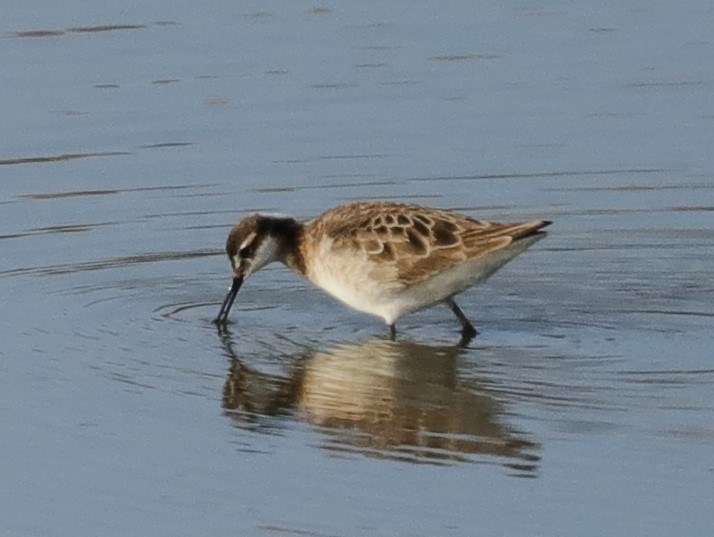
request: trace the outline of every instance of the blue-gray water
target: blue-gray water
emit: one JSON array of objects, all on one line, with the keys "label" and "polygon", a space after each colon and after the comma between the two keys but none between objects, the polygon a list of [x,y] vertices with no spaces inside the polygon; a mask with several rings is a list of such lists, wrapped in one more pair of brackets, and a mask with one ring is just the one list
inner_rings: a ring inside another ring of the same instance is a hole
[{"label": "blue-gray water", "polygon": [[[3,3],[0,38],[0,534],[11,536],[157,536],[558,535],[709,536],[714,525],[714,276],[714,69],[713,4],[706,0],[608,2],[561,1],[412,3],[228,2],[60,3],[11,0]],[[219,334],[211,323],[229,283],[230,267],[221,250],[230,224],[252,210],[277,211],[307,218],[340,203],[375,197],[452,208],[490,220],[553,219],[550,235],[458,302],[482,331],[466,350],[456,349],[458,325],[445,307],[403,318],[398,343],[388,343],[382,321],[347,310],[280,266],[249,279],[235,304],[229,334]]]}]

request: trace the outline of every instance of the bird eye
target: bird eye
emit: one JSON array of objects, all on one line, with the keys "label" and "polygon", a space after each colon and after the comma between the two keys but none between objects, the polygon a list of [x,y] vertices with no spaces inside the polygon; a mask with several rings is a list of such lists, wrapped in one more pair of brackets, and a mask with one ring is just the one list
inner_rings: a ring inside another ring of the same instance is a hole
[{"label": "bird eye", "polygon": [[242,258],[251,258],[253,255],[253,248],[252,244],[251,244],[244,247],[239,250],[239,256]]}]

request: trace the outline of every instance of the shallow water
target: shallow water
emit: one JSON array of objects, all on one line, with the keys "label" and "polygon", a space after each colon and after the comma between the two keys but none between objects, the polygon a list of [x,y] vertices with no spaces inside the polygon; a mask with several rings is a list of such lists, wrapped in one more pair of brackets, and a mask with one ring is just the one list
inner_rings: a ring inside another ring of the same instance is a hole
[{"label": "shallow water", "polygon": [[[714,524],[714,367],[713,362],[714,260],[714,90],[710,2],[629,2],[626,6],[552,2],[481,5],[456,1],[430,8],[401,2],[342,5],[268,2],[219,2],[206,9],[191,3],[154,0],[132,8],[66,2],[49,12],[36,2],[8,2],[0,29],[2,143],[0,147],[0,476],[0,528],[9,536],[64,535],[709,535]],[[491,220],[553,219],[549,235],[483,285],[458,300],[482,333],[465,349],[458,348],[458,325],[445,307],[401,319],[398,342],[388,342],[382,321],[346,309],[281,267],[267,268],[244,285],[224,333],[211,324],[229,283],[229,265],[221,249],[230,224],[252,210],[278,211],[306,218],[336,204],[359,199],[394,199],[450,208]]]}]

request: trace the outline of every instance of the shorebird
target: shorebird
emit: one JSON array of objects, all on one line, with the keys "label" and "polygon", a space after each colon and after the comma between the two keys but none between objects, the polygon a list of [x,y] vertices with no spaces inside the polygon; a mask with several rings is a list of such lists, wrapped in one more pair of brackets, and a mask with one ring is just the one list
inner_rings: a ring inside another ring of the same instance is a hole
[{"label": "shorebird", "polygon": [[462,338],[469,340],[478,333],[453,297],[483,280],[546,234],[540,230],[552,222],[539,220],[522,223],[496,223],[475,219],[452,211],[390,202],[359,202],[336,207],[303,224],[292,217],[255,214],[246,217],[233,227],[226,242],[226,252],[232,266],[233,280],[215,322],[224,325],[236,296],[245,279],[271,262],[279,261],[317,286],[354,309],[383,318],[388,326],[390,338],[395,339],[395,322],[403,316],[439,304],[447,305],[462,325]]}]

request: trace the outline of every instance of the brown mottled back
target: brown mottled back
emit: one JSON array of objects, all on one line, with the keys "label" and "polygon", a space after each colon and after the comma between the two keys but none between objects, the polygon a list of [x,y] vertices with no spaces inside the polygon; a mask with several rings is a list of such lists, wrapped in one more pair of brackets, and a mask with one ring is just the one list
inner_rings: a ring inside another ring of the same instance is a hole
[{"label": "brown mottled back", "polygon": [[533,234],[546,225],[543,221],[509,224],[492,223],[475,219],[457,213],[412,205],[384,202],[379,203],[364,202],[338,207],[328,211],[306,226],[305,233],[314,237],[325,235],[334,241],[332,246],[334,250],[362,251],[374,262],[395,268],[393,283],[409,286],[422,282],[437,273],[464,262],[492,253],[509,245],[514,241]]}]

